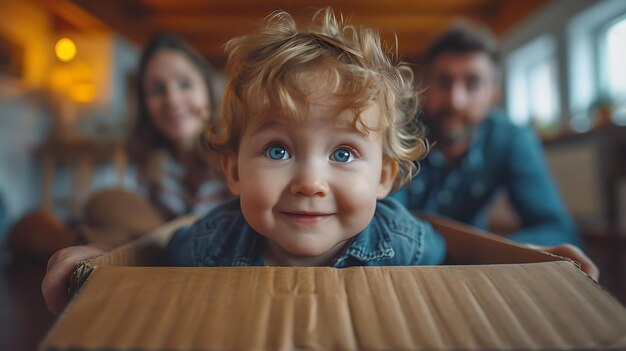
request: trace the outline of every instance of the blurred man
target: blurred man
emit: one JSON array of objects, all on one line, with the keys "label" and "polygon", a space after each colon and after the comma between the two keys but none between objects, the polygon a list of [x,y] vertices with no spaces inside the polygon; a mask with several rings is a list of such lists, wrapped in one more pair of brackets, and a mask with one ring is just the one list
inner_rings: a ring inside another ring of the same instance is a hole
[{"label": "blurred man", "polygon": [[438,37],[426,51],[424,66],[425,90],[422,95],[423,119],[428,129],[428,138],[433,147],[426,159],[420,162],[421,170],[409,186],[393,195],[411,209],[443,215],[480,228],[486,228],[489,205],[497,192],[502,189],[506,190],[510,200],[520,219],[521,229],[507,237],[517,242],[541,245],[554,245],[566,243],[580,245],[580,239],[568,214],[546,166],[540,142],[531,130],[514,125],[506,115],[494,108],[500,94],[499,55],[497,45],[489,33],[462,25],[457,25]]}]

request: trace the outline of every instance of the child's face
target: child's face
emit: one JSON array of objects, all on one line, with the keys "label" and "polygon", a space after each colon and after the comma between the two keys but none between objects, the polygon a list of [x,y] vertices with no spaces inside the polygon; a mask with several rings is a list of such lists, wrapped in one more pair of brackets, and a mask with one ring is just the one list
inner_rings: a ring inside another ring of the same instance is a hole
[{"label": "child's face", "polygon": [[[333,96],[328,93],[309,94],[311,104],[303,121],[277,116],[261,121],[253,121],[247,128],[241,139],[238,155],[223,157],[223,165],[232,192],[240,196],[242,211],[247,223],[291,256],[310,257],[323,255],[342,248],[345,241],[362,231],[369,223],[374,213],[377,199],[385,197],[391,188],[397,172],[397,163],[383,160],[383,140],[381,131],[371,131],[368,135],[353,127],[354,112],[350,109],[342,111],[333,106]],[[361,120],[369,127],[379,127],[379,109],[374,105],[361,113]]]}]

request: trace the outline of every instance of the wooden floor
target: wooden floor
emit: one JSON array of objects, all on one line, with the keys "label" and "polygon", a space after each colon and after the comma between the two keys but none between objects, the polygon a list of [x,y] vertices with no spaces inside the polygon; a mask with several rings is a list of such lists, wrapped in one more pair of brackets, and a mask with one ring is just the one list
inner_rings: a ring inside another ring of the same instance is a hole
[{"label": "wooden floor", "polygon": [[[41,295],[40,284],[45,271],[45,263],[17,263],[12,261],[10,256],[4,249],[0,249],[0,350],[23,351],[36,351],[37,347],[51,326],[55,319],[48,311]],[[606,288],[626,306],[626,276],[616,281],[604,281],[605,278],[601,278],[601,284]],[[599,266],[602,271],[606,263],[602,249],[588,244],[588,253]],[[626,261],[626,255],[622,260],[623,265]]]},{"label": "wooden floor", "polygon": [[14,262],[4,248],[0,248],[0,350],[23,351],[35,351],[46,333],[51,326],[55,318],[47,309],[41,293],[40,284],[46,268],[44,263],[20,263]]}]

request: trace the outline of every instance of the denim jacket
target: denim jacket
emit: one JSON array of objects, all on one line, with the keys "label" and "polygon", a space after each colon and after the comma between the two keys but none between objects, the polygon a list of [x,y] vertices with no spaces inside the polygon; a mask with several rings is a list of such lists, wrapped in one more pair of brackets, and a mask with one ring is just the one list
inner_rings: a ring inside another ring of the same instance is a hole
[{"label": "denim jacket", "polygon": [[[446,253],[446,246],[442,237],[427,223],[412,216],[403,206],[393,199],[386,199],[377,202],[375,214],[369,225],[360,233],[351,239],[344,250],[331,266],[338,268],[357,266],[394,266],[417,265],[434,265],[443,263]],[[249,226],[242,215],[239,199],[234,199],[222,204],[190,227],[182,228],[175,233],[167,247],[169,263],[178,266],[264,266],[264,243],[266,239]]]},{"label": "denim jacket", "polygon": [[506,190],[510,202],[518,214],[521,221],[522,229],[507,236],[512,241],[542,245],[554,245],[562,243],[581,244],[572,219],[565,208],[545,161],[541,144],[536,136],[530,129],[516,126],[500,110],[493,110],[478,128],[466,156],[457,165],[449,165],[442,154],[434,147],[426,158],[420,162],[421,170],[410,185],[392,195],[409,209],[429,213],[436,213],[483,229],[487,229],[487,212],[492,201],[498,191]]}]

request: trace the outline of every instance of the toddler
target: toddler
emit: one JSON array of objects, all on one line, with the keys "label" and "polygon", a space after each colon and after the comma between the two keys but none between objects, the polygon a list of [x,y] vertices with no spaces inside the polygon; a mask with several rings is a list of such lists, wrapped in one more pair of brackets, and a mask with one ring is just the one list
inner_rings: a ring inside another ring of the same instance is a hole
[{"label": "toddler", "polygon": [[238,198],[220,206],[190,227],[176,231],[168,247],[168,256],[172,264],[184,266],[333,266],[433,265],[442,263],[446,251],[445,242],[427,223],[415,218],[395,200],[385,197],[410,179],[415,170],[414,161],[422,158],[428,149],[416,120],[417,96],[412,84],[412,73],[406,65],[393,63],[383,49],[377,31],[344,24],[335,17],[331,9],[324,9],[315,14],[310,29],[299,31],[290,15],[280,11],[267,18],[266,25],[256,33],[233,39],[226,44],[228,84],[225,92],[220,120],[208,127],[204,135],[205,142],[219,159],[230,191]]}]

